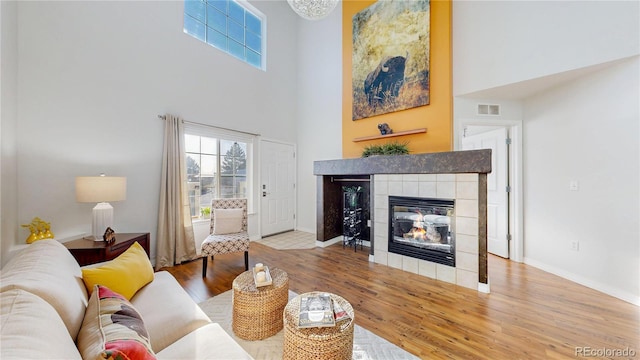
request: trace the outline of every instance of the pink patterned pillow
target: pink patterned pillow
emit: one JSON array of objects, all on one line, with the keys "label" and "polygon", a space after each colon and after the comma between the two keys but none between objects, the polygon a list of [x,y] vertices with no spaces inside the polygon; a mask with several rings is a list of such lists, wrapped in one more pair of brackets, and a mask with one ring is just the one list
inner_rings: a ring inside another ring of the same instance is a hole
[{"label": "pink patterned pillow", "polygon": [[121,295],[104,286],[96,285],[89,301],[81,329],[78,336],[78,347],[84,359],[138,359],[142,360],[155,359],[155,355],[151,347],[148,333],[140,315],[130,302]]}]

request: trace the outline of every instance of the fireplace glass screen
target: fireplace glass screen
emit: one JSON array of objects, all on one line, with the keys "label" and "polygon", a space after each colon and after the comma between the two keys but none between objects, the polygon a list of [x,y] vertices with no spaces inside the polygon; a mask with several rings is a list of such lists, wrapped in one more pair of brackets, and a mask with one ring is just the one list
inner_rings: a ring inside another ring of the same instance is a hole
[{"label": "fireplace glass screen", "polygon": [[389,252],[400,254],[443,264],[455,267],[454,214],[454,201],[446,199],[414,198],[390,196],[389,201],[390,230],[389,235]]}]

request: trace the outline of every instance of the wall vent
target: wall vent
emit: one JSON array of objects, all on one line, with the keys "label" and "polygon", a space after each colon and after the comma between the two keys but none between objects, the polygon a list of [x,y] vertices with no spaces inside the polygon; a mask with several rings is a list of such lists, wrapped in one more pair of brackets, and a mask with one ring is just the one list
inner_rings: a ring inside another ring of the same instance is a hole
[{"label": "wall vent", "polygon": [[478,104],[477,109],[477,115],[493,115],[495,116],[500,115],[500,105],[492,104]]}]

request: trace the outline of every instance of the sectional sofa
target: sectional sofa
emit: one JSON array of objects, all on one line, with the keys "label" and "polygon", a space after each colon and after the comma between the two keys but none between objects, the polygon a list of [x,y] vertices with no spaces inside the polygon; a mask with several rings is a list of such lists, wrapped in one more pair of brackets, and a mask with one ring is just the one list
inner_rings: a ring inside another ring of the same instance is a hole
[{"label": "sectional sofa", "polygon": [[[135,291],[129,299],[106,286],[99,285],[89,290],[83,275],[85,268],[81,268],[66,248],[56,240],[41,240],[31,244],[11,259],[1,271],[0,280],[1,323],[0,334],[0,359],[49,359],[116,358],[129,356],[142,359],[252,359],[217,323],[212,323],[208,317],[189,296],[170,273],[165,271],[155,272],[151,269],[150,281]],[[115,280],[112,287],[119,287],[125,280],[137,278],[140,272],[136,270]],[[142,351],[136,355],[125,355],[129,351]],[[100,269],[102,265],[93,268]]]}]

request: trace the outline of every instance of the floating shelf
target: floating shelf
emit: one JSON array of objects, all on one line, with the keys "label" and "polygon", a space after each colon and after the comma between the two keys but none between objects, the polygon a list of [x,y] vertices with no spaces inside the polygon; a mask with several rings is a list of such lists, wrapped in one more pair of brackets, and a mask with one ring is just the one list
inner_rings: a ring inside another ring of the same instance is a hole
[{"label": "floating shelf", "polygon": [[355,138],[353,140],[354,142],[358,142],[379,139],[386,138],[395,137],[414,134],[424,133],[428,132],[426,128],[419,128],[421,129],[416,129],[397,132],[392,133],[392,134],[368,136]]}]

